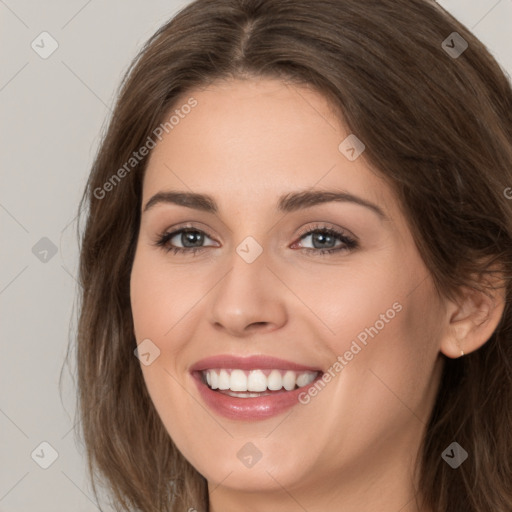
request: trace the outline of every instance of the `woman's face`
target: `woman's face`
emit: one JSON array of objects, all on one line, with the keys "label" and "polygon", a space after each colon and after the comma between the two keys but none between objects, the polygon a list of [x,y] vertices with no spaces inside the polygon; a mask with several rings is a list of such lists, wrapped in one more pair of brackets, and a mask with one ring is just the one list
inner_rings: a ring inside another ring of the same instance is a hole
[{"label": "woman's face", "polygon": [[[379,489],[379,497],[406,504],[398,489],[408,487],[417,449],[435,397],[439,375],[442,306],[391,189],[366,164],[358,146],[343,127],[321,95],[308,88],[289,86],[276,80],[218,82],[209,88],[190,92],[176,106],[178,118],[152,152],[144,179],[140,233],[131,278],[131,301],[137,343],[144,342],[140,364],[149,393],[165,427],[181,452],[212,486],[223,482],[211,497],[237,491],[276,491],[297,497],[306,510],[330,489],[342,492],[364,478],[368,488]],[[193,108],[182,108],[192,96],[197,102]]]}]

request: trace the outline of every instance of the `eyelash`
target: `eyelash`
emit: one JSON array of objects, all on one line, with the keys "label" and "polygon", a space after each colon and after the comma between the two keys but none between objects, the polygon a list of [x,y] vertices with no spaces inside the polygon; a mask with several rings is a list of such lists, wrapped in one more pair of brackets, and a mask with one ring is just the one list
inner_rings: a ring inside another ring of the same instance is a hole
[{"label": "eyelash", "polygon": [[[348,236],[343,232],[323,224],[319,224],[310,227],[299,235],[299,241],[313,233],[320,232],[325,235],[334,236],[346,245],[340,247],[328,249],[301,248],[308,253],[314,253],[321,256],[344,251],[351,251],[359,247],[358,241]],[[208,247],[194,247],[188,248],[168,246],[168,242],[177,235],[183,232],[201,233],[212,239],[214,238],[207,232],[203,230],[188,226],[169,232],[164,232],[159,235],[155,243],[156,246],[160,247],[166,252],[173,251],[174,254],[185,253],[195,255]]]}]

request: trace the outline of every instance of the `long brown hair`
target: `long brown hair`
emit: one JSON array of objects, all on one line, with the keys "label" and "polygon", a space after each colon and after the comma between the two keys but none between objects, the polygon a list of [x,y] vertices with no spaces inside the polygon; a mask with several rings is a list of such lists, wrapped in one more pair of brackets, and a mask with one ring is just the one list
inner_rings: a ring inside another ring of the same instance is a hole
[{"label": "long brown hair", "polygon": [[[510,512],[512,506],[512,312],[511,307],[512,239],[512,86],[488,50],[468,29],[430,0],[196,0],[185,7],[151,37],[127,71],[119,90],[117,102],[97,154],[78,212],[87,219],[81,238],[79,279],[81,290],[77,345],[79,435],[85,442],[89,473],[97,497],[96,477],[104,482],[118,510],[153,512],[209,509],[206,481],[179,452],[163,426],[146,389],[138,359],[134,357],[135,341],[130,305],[129,280],[139,228],[142,185],[147,156],[127,164],[159,126],[188,91],[219,79],[271,77],[310,86],[325,96],[350,130],[367,145],[362,158],[380,172],[395,190],[418,247],[440,293],[451,298],[461,286],[477,287],[498,263],[506,279],[506,306],[499,325],[484,347],[462,358],[445,360],[440,389],[427,429],[418,467],[422,505],[438,512]],[[455,440],[471,455],[456,471],[441,459],[442,452]],[[452,32],[457,32],[469,45],[461,55],[450,55],[443,40],[453,47]]]}]

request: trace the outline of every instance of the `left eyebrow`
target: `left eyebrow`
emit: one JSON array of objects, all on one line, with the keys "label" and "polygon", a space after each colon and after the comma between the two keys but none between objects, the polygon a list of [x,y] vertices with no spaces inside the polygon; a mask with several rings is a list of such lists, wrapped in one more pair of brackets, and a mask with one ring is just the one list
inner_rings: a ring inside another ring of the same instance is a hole
[{"label": "left eyebrow", "polygon": [[383,220],[388,220],[388,218],[380,207],[375,204],[360,197],[347,192],[331,191],[305,191],[301,192],[296,192],[287,194],[281,197],[278,204],[279,211],[287,213],[320,204],[330,202],[351,202],[367,208],[374,212]]},{"label": "left eyebrow", "polygon": [[[291,192],[280,197],[277,206],[278,211],[287,213],[329,202],[351,202],[367,208],[379,216],[380,220],[388,220],[388,218],[380,207],[360,197],[347,192],[331,191],[301,191],[299,192]],[[145,212],[157,204],[162,203],[170,203],[214,214],[218,213],[219,209],[215,200],[210,195],[180,191],[162,191],[151,197],[146,204],[143,210]]]}]

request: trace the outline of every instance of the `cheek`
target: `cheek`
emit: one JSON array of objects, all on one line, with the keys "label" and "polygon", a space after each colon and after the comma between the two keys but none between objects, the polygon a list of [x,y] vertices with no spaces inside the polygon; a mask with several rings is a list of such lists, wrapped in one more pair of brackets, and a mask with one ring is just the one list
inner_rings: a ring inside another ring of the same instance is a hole
[{"label": "cheek", "polygon": [[163,258],[156,258],[150,254],[142,252],[136,255],[132,269],[130,284],[130,297],[135,333],[138,343],[141,339],[148,338],[154,339],[159,344],[166,340],[176,339],[173,332],[181,321],[186,321],[187,316],[193,309],[201,297],[202,290],[197,287],[198,283],[194,281],[194,274],[185,267],[169,269]]},{"label": "cheek", "polygon": [[[183,384],[184,380],[182,355],[187,339],[183,334],[187,311],[197,300],[197,296],[187,290],[186,277],[183,272],[169,272],[162,264],[158,264],[149,252],[140,251],[136,255],[132,268],[130,283],[131,304],[135,335],[138,344],[148,339],[153,343],[148,345],[151,359],[150,364],[144,365],[141,358],[141,368],[146,386],[152,401],[166,429],[173,440],[181,446],[187,444],[187,428],[192,426],[184,411],[195,411],[197,404],[188,393],[183,392]],[[178,416],[175,411],[182,411]]]},{"label": "cheek", "polygon": [[294,289],[300,290],[300,299],[312,314],[304,315],[316,323],[321,334],[322,343],[327,344],[336,355],[342,354],[351,348],[352,341],[357,341],[362,348],[366,347],[372,340],[381,338],[398,320],[404,307],[402,303],[406,286],[403,277],[392,271],[392,266],[386,269],[367,266],[359,269],[345,268],[336,269],[332,267],[320,268],[313,272],[303,273],[300,278],[290,276],[288,280],[293,279]]},{"label": "cheek", "polygon": [[[356,343],[361,346],[361,350],[346,369],[346,395],[358,398],[354,404],[360,416],[361,424],[365,423],[365,419],[380,420],[382,427],[389,429],[389,436],[394,429],[401,429],[409,423],[420,425],[427,422],[436,389],[436,381],[435,367],[438,356],[436,332],[439,322],[438,312],[433,302],[429,283],[425,283],[412,294],[401,294],[395,304],[400,303],[400,308],[391,308],[396,311],[384,310],[382,320],[373,321],[372,325],[361,331],[366,342],[361,344],[356,336]],[[372,426],[368,423],[368,428],[374,430]]]},{"label": "cheek", "polygon": [[317,279],[316,288],[303,287],[310,292],[303,299],[314,305],[313,310],[320,320],[319,325],[329,326],[330,335],[324,327],[318,348],[329,348],[326,366],[331,368],[335,384],[332,388],[340,407],[330,409],[330,415],[342,422],[349,406],[353,420],[362,422],[381,417],[383,424],[394,425],[400,417],[402,422],[413,415],[409,409],[415,410],[422,417],[426,414],[425,401],[430,399],[433,368],[438,356],[436,331],[439,323],[439,310],[434,299],[435,294],[430,280],[424,280],[425,271],[421,272],[419,263],[417,267],[390,265],[385,268],[368,265],[365,272],[340,272],[338,279],[324,279],[321,288]]}]

